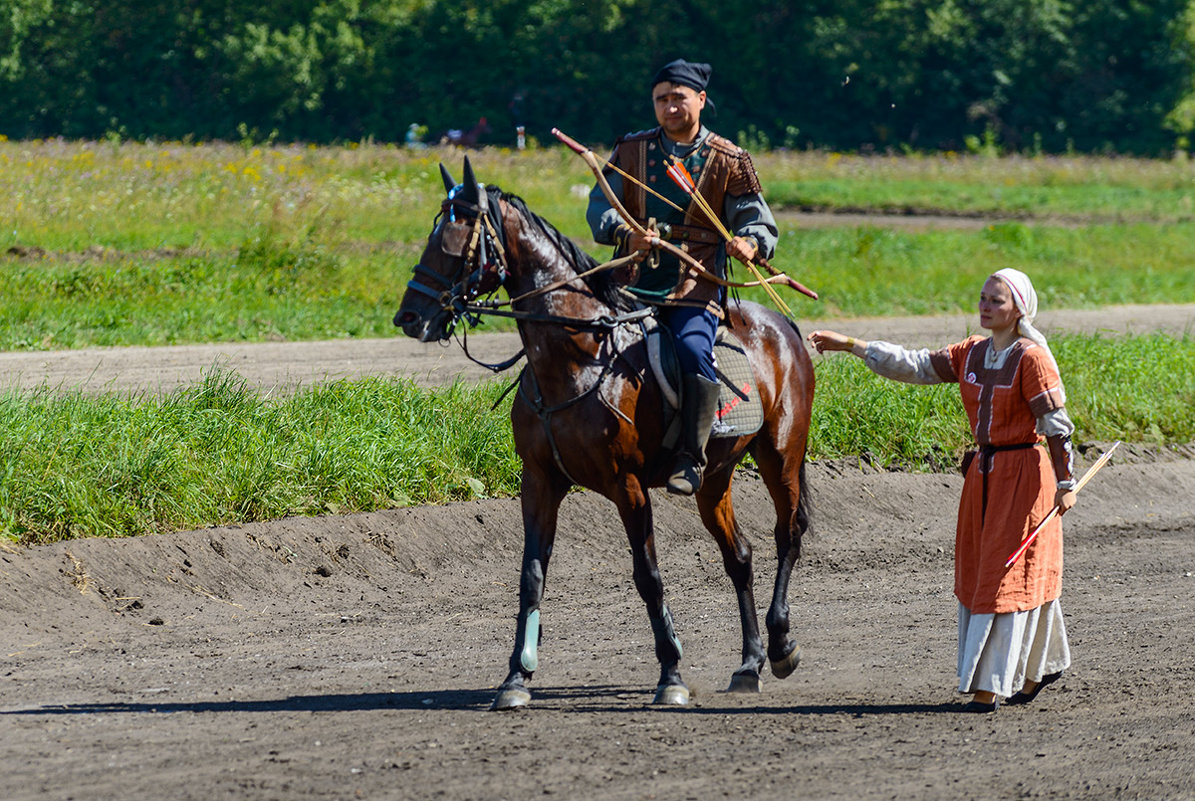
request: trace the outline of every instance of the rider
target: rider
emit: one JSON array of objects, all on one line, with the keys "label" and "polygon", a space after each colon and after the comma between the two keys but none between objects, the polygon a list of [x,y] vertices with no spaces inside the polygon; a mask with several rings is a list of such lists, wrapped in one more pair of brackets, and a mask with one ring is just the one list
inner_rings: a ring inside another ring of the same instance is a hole
[{"label": "rider", "polygon": [[[646,229],[655,220],[654,234],[686,250],[711,273],[725,278],[727,255],[745,262],[758,255],[770,259],[778,239],[778,230],[748,152],[702,125],[701,110],[714,107],[705,90],[712,72],[710,65],[677,59],[662,67],[651,81],[651,95],[658,127],[618,138],[610,162],[687,211],[679,211],[607,167],[604,175],[629,213]],[[657,249],[658,239],[645,237],[632,229],[596,186],[589,196],[587,218],[596,242],[616,246],[616,255],[637,254],[640,263],[629,290],[643,301],[660,306],[659,317],[675,334],[683,377],[681,411],[683,429],[681,448],[667,485],[669,492],[691,496],[699,487],[706,462],[704,453],[716,412],[719,386],[712,356],[718,321],[724,317],[725,289],[710,281],[698,279],[695,269],[684,267],[674,255]],[[667,176],[671,155],[683,161],[698,190],[734,237],[728,243],[690,197]],[[650,250],[654,258],[644,261]]]}]

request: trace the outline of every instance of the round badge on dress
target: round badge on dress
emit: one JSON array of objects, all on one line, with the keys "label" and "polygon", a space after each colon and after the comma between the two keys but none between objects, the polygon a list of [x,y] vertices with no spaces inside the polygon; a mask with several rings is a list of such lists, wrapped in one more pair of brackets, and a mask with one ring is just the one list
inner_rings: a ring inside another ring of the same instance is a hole
[{"label": "round badge on dress", "polygon": [[975,383],[977,379],[976,373],[972,372],[968,372],[966,376],[966,380],[971,383]]}]

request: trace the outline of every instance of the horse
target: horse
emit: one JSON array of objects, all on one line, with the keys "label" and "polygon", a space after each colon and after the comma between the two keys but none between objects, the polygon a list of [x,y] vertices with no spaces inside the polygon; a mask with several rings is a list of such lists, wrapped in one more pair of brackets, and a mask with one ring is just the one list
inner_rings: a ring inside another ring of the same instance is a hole
[{"label": "horse", "polygon": [[[651,309],[640,307],[622,290],[615,271],[596,269],[596,261],[513,194],[479,184],[466,157],[463,182],[458,186],[442,163],[440,168],[447,195],[393,321],[407,335],[427,343],[449,339],[457,323],[482,307],[474,301],[505,289],[527,357],[510,413],[515,449],[522,462],[520,491],[524,538],[515,639],[506,677],[499,686],[490,709],[511,709],[531,703],[529,684],[537,667],[544,585],[557,533],[558,508],[573,485],[596,492],[614,502],[626,532],[633,558],[633,582],[647,609],[660,671],[652,704],[686,704],[691,696],[679,669],[682,652],[658,568],[649,488],[664,486],[674,454],[663,443],[668,417],[662,390],[651,369],[644,328]],[[742,630],[741,665],[732,673],[729,692],[759,692],[765,656],[775,677],[786,678],[798,665],[801,650],[790,637],[788,586],[810,518],[805,481],[805,460],[814,388],[813,364],[793,321],[750,301],[729,304],[729,321],[744,346],[756,377],[765,420],[755,434],[711,439],[704,481],[695,495],[701,521],[717,543],[737,598]],[[763,646],[754,599],[752,548],[736,521],[730,488],[737,464],[751,453],[777,512],[773,533],[778,566],[766,620],[768,644]]]},{"label": "horse", "polygon": [[453,145],[466,148],[474,148],[478,146],[479,139],[484,135],[491,132],[491,128],[488,123],[487,118],[483,116],[473,127],[467,130],[451,129],[442,134],[439,140],[440,145]]}]

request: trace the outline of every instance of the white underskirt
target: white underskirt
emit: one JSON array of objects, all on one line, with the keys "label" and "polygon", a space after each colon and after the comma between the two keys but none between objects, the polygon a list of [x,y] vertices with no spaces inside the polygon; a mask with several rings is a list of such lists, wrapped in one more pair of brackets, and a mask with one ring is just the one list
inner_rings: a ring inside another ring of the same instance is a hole
[{"label": "white underskirt", "polygon": [[1026,680],[1040,681],[1043,676],[1066,670],[1071,660],[1060,603],[1057,599],[1032,610],[1008,613],[973,614],[960,603],[958,632],[959,636],[958,661],[959,691],[965,693],[987,691],[1006,698],[1021,690]]}]

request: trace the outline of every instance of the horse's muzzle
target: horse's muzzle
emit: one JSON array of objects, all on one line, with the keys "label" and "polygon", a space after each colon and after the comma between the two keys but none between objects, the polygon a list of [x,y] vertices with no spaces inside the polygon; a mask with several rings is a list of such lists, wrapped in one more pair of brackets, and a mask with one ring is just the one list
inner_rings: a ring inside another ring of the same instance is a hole
[{"label": "horse's muzzle", "polygon": [[416,311],[400,308],[393,320],[395,326],[401,328],[405,335],[423,342],[429,342],[440,341],[448,337],[447,317],[444,313],[436,314],[430,319],[426,319]]}]

